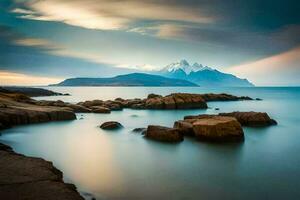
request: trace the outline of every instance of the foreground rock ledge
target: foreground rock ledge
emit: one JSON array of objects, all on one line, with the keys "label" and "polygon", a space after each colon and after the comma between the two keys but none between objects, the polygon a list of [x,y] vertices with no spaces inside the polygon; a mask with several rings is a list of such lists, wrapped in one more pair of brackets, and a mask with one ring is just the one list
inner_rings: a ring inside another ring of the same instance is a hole
[{"label": "foreground rock ledge", "polygon": [[58,200],[84,200],[77,191],[75,186],[71,184],[67,184],[63,182],[62,177],[62,172],[55,168],[52,163],[40,158],[29,157],[13,152],[11,148],[6,145],[0,144],[0,199],[11,200],[22,200],[26,199],[35,200]]}]

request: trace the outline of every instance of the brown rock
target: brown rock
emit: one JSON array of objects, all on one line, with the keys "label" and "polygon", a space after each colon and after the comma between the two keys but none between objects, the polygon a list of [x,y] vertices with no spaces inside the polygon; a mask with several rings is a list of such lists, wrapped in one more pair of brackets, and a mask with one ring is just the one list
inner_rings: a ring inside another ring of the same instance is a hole
[{"label": "brown rock", "polygon": [[92,112],[97,113],[103,113],[107,114],[111,112],[112,111],[108,108],[101,106],[93,106],[92,108],[91,106]]},{"label": "brown rock", "polygon": [[149,125],[145,134],[145,137],[155,140],[166,142],[178,142],[183,141],[183,136],[179,131],[178,129],[159,126]]},{"label": "brown rock", "polygon": [[229,116],[234,117],[244,126],[266,126],[275,125],[278,123],[273,119],[271,119],[267,113],[263,112],[233,112],[229,113],[221,113],[218,115],[223,116]]},{"label": "brown rock", "polygon": [[213,116],[213,117],[198,119],[193,123],[193,128],[196,138],[200,140],[205,140],[217,142],[224,142],[239,141],[243,141],[244,139],[244,134],[242,128],[240,124],[235,118],[231,117],[217,116]]},{"label": "brown rock", "polygon": [[99,128],[111,130],[116,129],[122,128],[123,127],[122,124],[118,123],[120,122],[112,121],[107,121],[109,122],[105,122],[99,126],[101,127]]},{"label": "brown rock", "polygon": [[77,191],[75,186],[71,184],[65,184],[62,179],[62,172],[55,168],[52,163],[39,158],[27,157],[23,155],[14,153],[10,147],[0,144],[0,199],[15,200],[27,199],[34,200],[44,199],[47,200],[54,200],[58,199],[65,200],[84,200]]},{"label": "brown rock", "polygon": [[180,120],[175,122],[173,128],[175,128],[179,130],[179,132],[186,136],[194,136],[195,134],[193,129],[193,125],[192,123],[196,120]]},{"label": "brown rock", "polygon": [[146,105],[144,106],[148,109],[163,109],[164,107],[164,103],[162,98],[158,97],[153,97],[155,98],[151,98],[146,100]]},{"label": "brown rock", "polygon": [[72,109],[73,109],[74,112],[79,113],[87,113],[91,112],[91,109],[88,108],[81,105],[75,104],[68,104],[67,106]]},{"label": "brown rock", "polygon": [[148,95],[147,98],[147,99],[159,97],[160,97],[161,99],[162,95],[159,95],[152,93]]}]

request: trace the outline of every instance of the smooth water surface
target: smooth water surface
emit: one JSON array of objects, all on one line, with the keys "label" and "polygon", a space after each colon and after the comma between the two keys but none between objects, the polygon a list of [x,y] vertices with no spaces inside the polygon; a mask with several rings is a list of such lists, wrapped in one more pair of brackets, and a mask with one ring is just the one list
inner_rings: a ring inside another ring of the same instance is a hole
[{"label": "smooth water surface", "polygon": [[[88,200],[90,193],[98,199],[246,199],[300,199],[300,133],[299,129],[300,117],[300,88],[228,88],[216,89],[194,88],[149,88],[85,87],[55,87],[50,89],[65,93],[71,93],[72,96],[56,97],[47,97],[42,99],[51,99],[56,98],[71,102],[95,99],[105,99],[143,97],[150,93],[168,94],[172,92],[191,92],[195,93],[214,92],[225,92],[238,95],[245,95],[262,98],[264,101],[209,102],[211,109],[201,110],[155,111],[125,109],[121,111],[115,111],[110,114],[78,114],[78,120],[63,122],[54,122],[17,127],[3,131],[0,137],[0,142],[11,145],[16,151],[27,155],[39,157],[53,161],[56,167],[63,171],[65,181],[74,183]],[[205,113],[216,113],[215,107],[220,108],[219,112],[240,111],[267,111],[280,125],[266,128],[244,128],[245,134],[245,142],[236,144],[214,144],[195,141],[191,137],[178,144],[166,144],[145,139],[139,134],[130,132],[135,127],[145,127],[150,124],[172,126],[174,121],[182,118],[186,115]],[[107,120],[116,120],[124,124],[124,129],[116,131],[105,131],[96,127]]]}]

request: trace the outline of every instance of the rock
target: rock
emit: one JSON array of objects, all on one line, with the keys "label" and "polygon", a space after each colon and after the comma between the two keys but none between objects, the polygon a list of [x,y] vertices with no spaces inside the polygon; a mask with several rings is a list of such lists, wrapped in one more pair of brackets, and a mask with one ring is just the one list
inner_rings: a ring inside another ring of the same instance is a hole
[{"label": "rock", "polygon": [[242,128],[240,124],[236,119],[232,117],[218,116],[214,116],[206,118],[198,119],[193,123],[193,130],[195,134],[195,137],[200,140],[204,140],[216,142],[226,142],[243,141],[244,139],[244,134]]},{"label": "rock", "polygon": [[220,116],[229,116],[234,117],[244,126],[266,126],[275,125],[278,123],[273,119],[271,119],[267,113],[263,112],[232,112],[230,113],[219,113]]},{"label": "rock", "polygon": [[173,97],[171,96],[167,96],[163,98],[164,108],[165,109],[176,109],[176,103]]},{"label": "rock", "polygon": [[144,106],[148,109],[164,109],[164,103],[162,98],[158,97],[153,97],[155,98],[151,98],[146,100],[146,105]]},{"label": "rock", "polygon": [[146,137],[150,139],[166,142],[178,142],[183,141],[183,136],[179,131],[178,129],[174,128],[168,128],[168,127],[149,125],[151,126],[148,126],[145,136]]},{"label": "rock", "polygon": [[207,93],[209,94],[201,94],[201,97],[206,101],[229,101],[246,100],[254,100],[251,98],[246,96],[242,96],[240,97],[228,94],[223,93],[219,94]]},{"label": "rock", "polygon": [[215,108],[215,110],[221,110],[219,108]]},{"label": "rock", "polygon": [[203,109],[207,108],[207,105],[205,101],[201,96],[201,95],[196,94],[182,93],[176,93],[172,94],[165,97],[173,97],[174,100],[176,105],[176,109],[197,109],[195,108]]},{"label": "rock", "polygon": [[257,98],[254,100],[261,101],[263,100],[261,98]]},{"label": "rock", "polygon": [[112,121],[107,121],[109,122],[105,122],[99,126],[101,127],[99,128],[111,130],[114,129],[118,129],[123,127],[122,124],[118,123],[120,122]]},{"label": "rock", "polygon": [[111,112],[112,111],[108,108],[101,106],[94,106],[92,107],[91,108],[93,113],[103,113],[107,114]]},{"label": "rock", "polygon": [[178,129],[180,133],[181,133],[185,136],[194,136],[195,134],[193,130],[193,125],[192,123],[196,120],[180,120],[175,122],[173,128],[174,128]]},{"label": "rock", "polygon": [[152,93],[148,95],[147,98],[147,99],[159,97],[160,97],[161,99],[162,95],[159,95]]},{"label": "rock", "polygon": [[71,184],[67,184],[63,182],[62,177],[62,172],[55,168],[52,163],[39,158],[27,157],[23,155],[13,152],[11,148],[6,145],[0,144],[0,199],[7,199],[20,200],[26,199],[39,200],[37,199],[52,200],[58,199],[65,200],[84,200],[77,191],[75,186]]},{"label": "rock", "polygon": [[75,104],[68,104],[67,106],[73,109],[74,112],[79,113],[90,113],[91,111],[92,110],[81,105]]},{"label": "rock", "polygon": [[137,133],[141,133],[143,135],[146,133],[147,129],[148,128],[136,128],[132,130],[132,132]]}]

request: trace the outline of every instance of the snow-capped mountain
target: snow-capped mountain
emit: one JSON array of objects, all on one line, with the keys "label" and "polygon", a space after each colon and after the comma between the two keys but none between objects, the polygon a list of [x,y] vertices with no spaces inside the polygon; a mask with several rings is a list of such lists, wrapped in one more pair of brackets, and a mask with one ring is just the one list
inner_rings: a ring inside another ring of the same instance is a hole
[{"label": "snow-capped mountain", "polygon": [[186,73],[185,74],[189,75],[191,72],[195,72],[205,70],[213,70],[212,68],[205,66],[204,66],[201,64],[195,63],[192,65],[190,65],[187,61],[183,59],[184,60],[182,60],[178,62],[172,63],[166,66],[166,67],[161,70],[161,72],[167,72],[172,73],[178,71],[176,70],[181,70]]},{"label": "snow-capped mountain", "polygon": [[169,64],[157,73],[160,75],[171,78],[182,79],[195,83],[201,86],[227,87],[234,87],[255,86],[246,79],[242,79],[235,76],[231,74],[224,73],[210,67],[204,66],[201,64],[195,63],[191,65],[185,60],[181,60],[181,61]]}]

